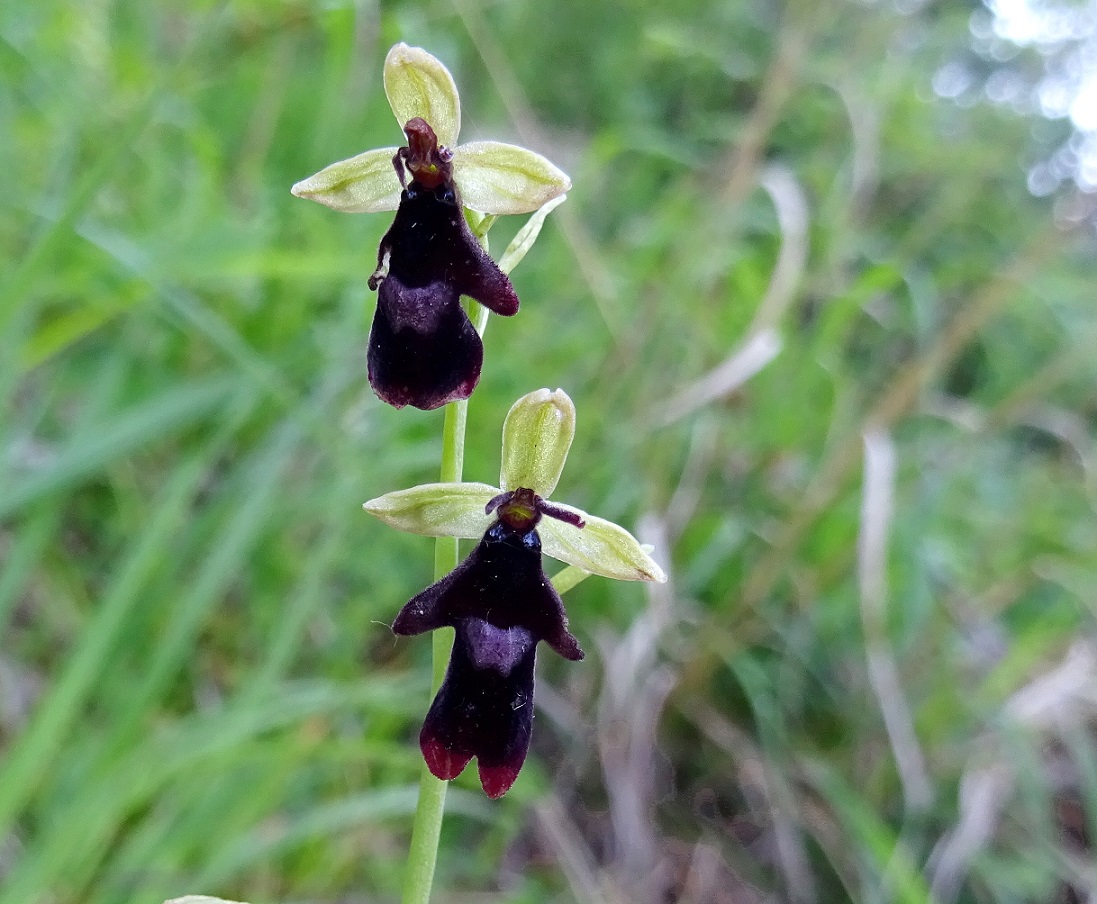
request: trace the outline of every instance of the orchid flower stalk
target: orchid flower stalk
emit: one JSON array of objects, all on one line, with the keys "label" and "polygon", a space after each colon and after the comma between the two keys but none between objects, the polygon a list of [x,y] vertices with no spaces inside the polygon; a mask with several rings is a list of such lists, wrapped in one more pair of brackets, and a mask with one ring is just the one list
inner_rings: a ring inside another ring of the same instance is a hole
[{"label": "orchid flower stalk", "polygon": [[[367,372],[372,389],[384,403],[430,410],[445,406],[440,482],[385,494],[365,504],[365,510],[398,529],[436,537],[435,583],[410,599],[392,625],[397,634],[434,633],[434,698],[419,737],[424,763],[404,885],[404,904],[427,904],[432,884],[447,781],[456,777],[476,757],[483,789],[491,799],[505,794],[519,776],[532,736],[535,651],[540,640],[568,660],[582,660],[583,652],[568,623],[560,595],[543,572],[542,553],[589,573],[625,580],[665,581],[662,570],[625,528],[549,499],[557,484],[575,432],[575,408],[564,391],[539,390],[518,400],[505,418],[500,486],[462,483],[466,405],[481,376],[487,311],[512,317],[521,305],[507,274],[534,242],[548,213],[563,201],[572,183],[559,168],[534,151],[492,140],[458,144],[462,105],[447,67],[424,50],[397,43],[384,62],[384,89],[406,144],[374,149],[328,166],[293,186],[292,194],[346,213],[397,212],[378,249],[376,267],[367,283],[379,296],[368,343]],[[483,248],[486,230],[497,215],[533,213],[497,264]],[[480,539],[477,547],[458,564],[458,539]],[[454,628],[456,642],[451,641],[442,627]],[[470,298],[471,319],[460,298]]]}]

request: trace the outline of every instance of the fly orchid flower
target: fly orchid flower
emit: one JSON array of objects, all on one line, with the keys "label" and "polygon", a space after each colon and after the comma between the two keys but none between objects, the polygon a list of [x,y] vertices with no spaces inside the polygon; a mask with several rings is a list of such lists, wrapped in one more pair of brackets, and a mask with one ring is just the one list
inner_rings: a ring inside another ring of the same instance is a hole
[{"label": "fly orchid flower", "polygon": [[510,281],[480,245],[466,222],[463,207],[487,215],[530,213],[543,208],[570,188],[570,179],[544,157],[524,148],[490,140],[456,145],[461,120],[460,99],[452,76],[442,63],[427,52],[401,43],[391,48],[384,63],[384,84],[389,103],[408,142],[405,146],[374,149],[329,166],[292,187],[292,193],[344,212],[398,211],[379,248],[377,268],[368,283],[380,293],[369,342],[368,365],[370,382],[380,399],[399,408],[408,405],[428,410],[469,396],[478,383],[483,357],[483,344],[458,299],[464,294],[505,317],[516,313],[520,303]]},{"label": "fly orchid flower", "polygon": [[546,501],[557,484],[574,435],[576,410],[566,392],[543,389],[518,399],[504,422],[500,488],[478,483],[436,483],[394,492],[365,503],[364,509],[394,527],[423,535],[482,539],[472,552],[452,573],[412,598],[395,618],[393,632],[411,636],[444,627],[455,628],[455,642],[446,676],[429,710],[420,735],[420,746],[431,773],[443,780],[455,779],[475,755],[484,792],[496,799],[514,783],[528,752],[532,728],[535,648],[542,640],[566,660],[581,660],[584,654],[568,626],[561,598],[543,571],[542,552],[591,573],[624,580],[664,581],[666,576],[632,535],[617,525],[569,506]]}]

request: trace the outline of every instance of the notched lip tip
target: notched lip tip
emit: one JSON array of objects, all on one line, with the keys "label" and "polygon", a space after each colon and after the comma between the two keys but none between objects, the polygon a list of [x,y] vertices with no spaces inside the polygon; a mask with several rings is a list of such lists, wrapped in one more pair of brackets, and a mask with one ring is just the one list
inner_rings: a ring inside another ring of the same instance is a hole
[{"label": "notched lip tip", "polygon": [[487,797],[492,800],[497,800],[503,797],[512,788],[518,777],[520,769],[516,770],[508,766],[491,766],[487,767],[478,765],[478,771],[482,789]]}]

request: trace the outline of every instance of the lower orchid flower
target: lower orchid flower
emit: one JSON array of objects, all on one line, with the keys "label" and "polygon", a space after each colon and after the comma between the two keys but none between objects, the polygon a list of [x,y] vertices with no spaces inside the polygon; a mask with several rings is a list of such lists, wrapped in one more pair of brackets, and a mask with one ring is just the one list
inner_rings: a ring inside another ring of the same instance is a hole
[{"label": "lower orchid flower", "polygon": [[564,658],[575,661],[584,658],[577,640],[568,630],[562,600],[543,572],[537,524],[545,514],[581,528],[582,523],[574,514],[559,512],[527,488],[520,488],[489,502],[497,517],[473,552],[450,574],[408,601],[391,627],[396,634],[413,635],[443,627],[456,628],[455,643],[447,675],[428,714],[420,736],[421,749],[433,775],[448,780],[460,774],[473,756],[477,757],[482,786],[489,797],[499,797],[512,785],[525,759],[532,729],[535,647],[542,639]]},{"label": "lower orchid flower", "polygon": [[392,526],[418,534],[482,539],[472,552],[454,571],[411,599],[396,617],[393,632],[410,636],[449,626],[456,630],[448,671],[428,713],[419,737],[423,756],[432,773],[441,780],[454,779],[476,756],[482,785],[489,798],[501,797],[512,786],[526,758],[532,733],[535,651],[541,640],[567,660],[582,660],[583,652],[569,628],[561,598],[543,571],[542,552],[594,574],[627,580],[664,581],[664,573],[632,535],[618,525],[546,499],[557,483],[574,435],[575,409],[564,391],[541,390],[517,400],[504,423],[501,488],[472,483],[431,484],[391,493],[365,503],[365,509]]}]

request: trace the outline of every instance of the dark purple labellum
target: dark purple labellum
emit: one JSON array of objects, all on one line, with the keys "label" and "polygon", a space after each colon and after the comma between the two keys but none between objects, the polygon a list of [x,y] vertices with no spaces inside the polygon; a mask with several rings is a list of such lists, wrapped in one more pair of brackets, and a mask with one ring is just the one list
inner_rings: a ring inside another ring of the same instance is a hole
[{"label": "dark purple labellum", "polygon": [[398,407],[408,405],[427,410],[468,397],[478,383],[483,356],[482,343],[458,300],[466,294],[500,315],[509,316],[518,311],[519,301],[511,283],[476,240],[468,226],[452,184],[443,183],[432,190],[413,180],[402,194],[394,222],[382,240],[378,256],[378,271],[370,281],[371,288],[381,288],[369,344],[369,373],[371,385],[381,399]]},{"label": "dark purple labellum", "polygon": [[532,729],[536,640],[523,628],[501,629],[475,618],[459,623],[446,677],[429,711],[420,734],[420,746],[431,773],[444,781],[458,777],[473,756],[477,757],[482,786],[489,797],[498,798],[509,789],[517,777],[528,752]]},{"label": "dark purple labellum", "polygon": [[534,665],[536,644],[543,640],[565,659],[580,660],[584,656],[575,637],[569,632],[562,601],[542,569],[540,540],[535,529],[521,531],[497,520],[474,550],[453,572],[413,598],[403,608],[392,626],[396,634],[413,635],[449,626],[457,630],[448,672],[427,716],[419,739],[424,757],[433,774],[444,781],[458,776],[473,756],[477,757],[483,789],[490,797],[502,796],[515,780],[528,752],[533,716]]},{"label": "dark purple labellum", "polygon": [[432,410],[452,401],[468,398],[479,380],[483,357],[482,341],[460,304],[456,289],[442,281],[419,288],[407,288],[391,273],[380,285],[377,308],[370,335],[367,360],[369,380],[377,396],[397,409],[409,405],[425,410]]}]

